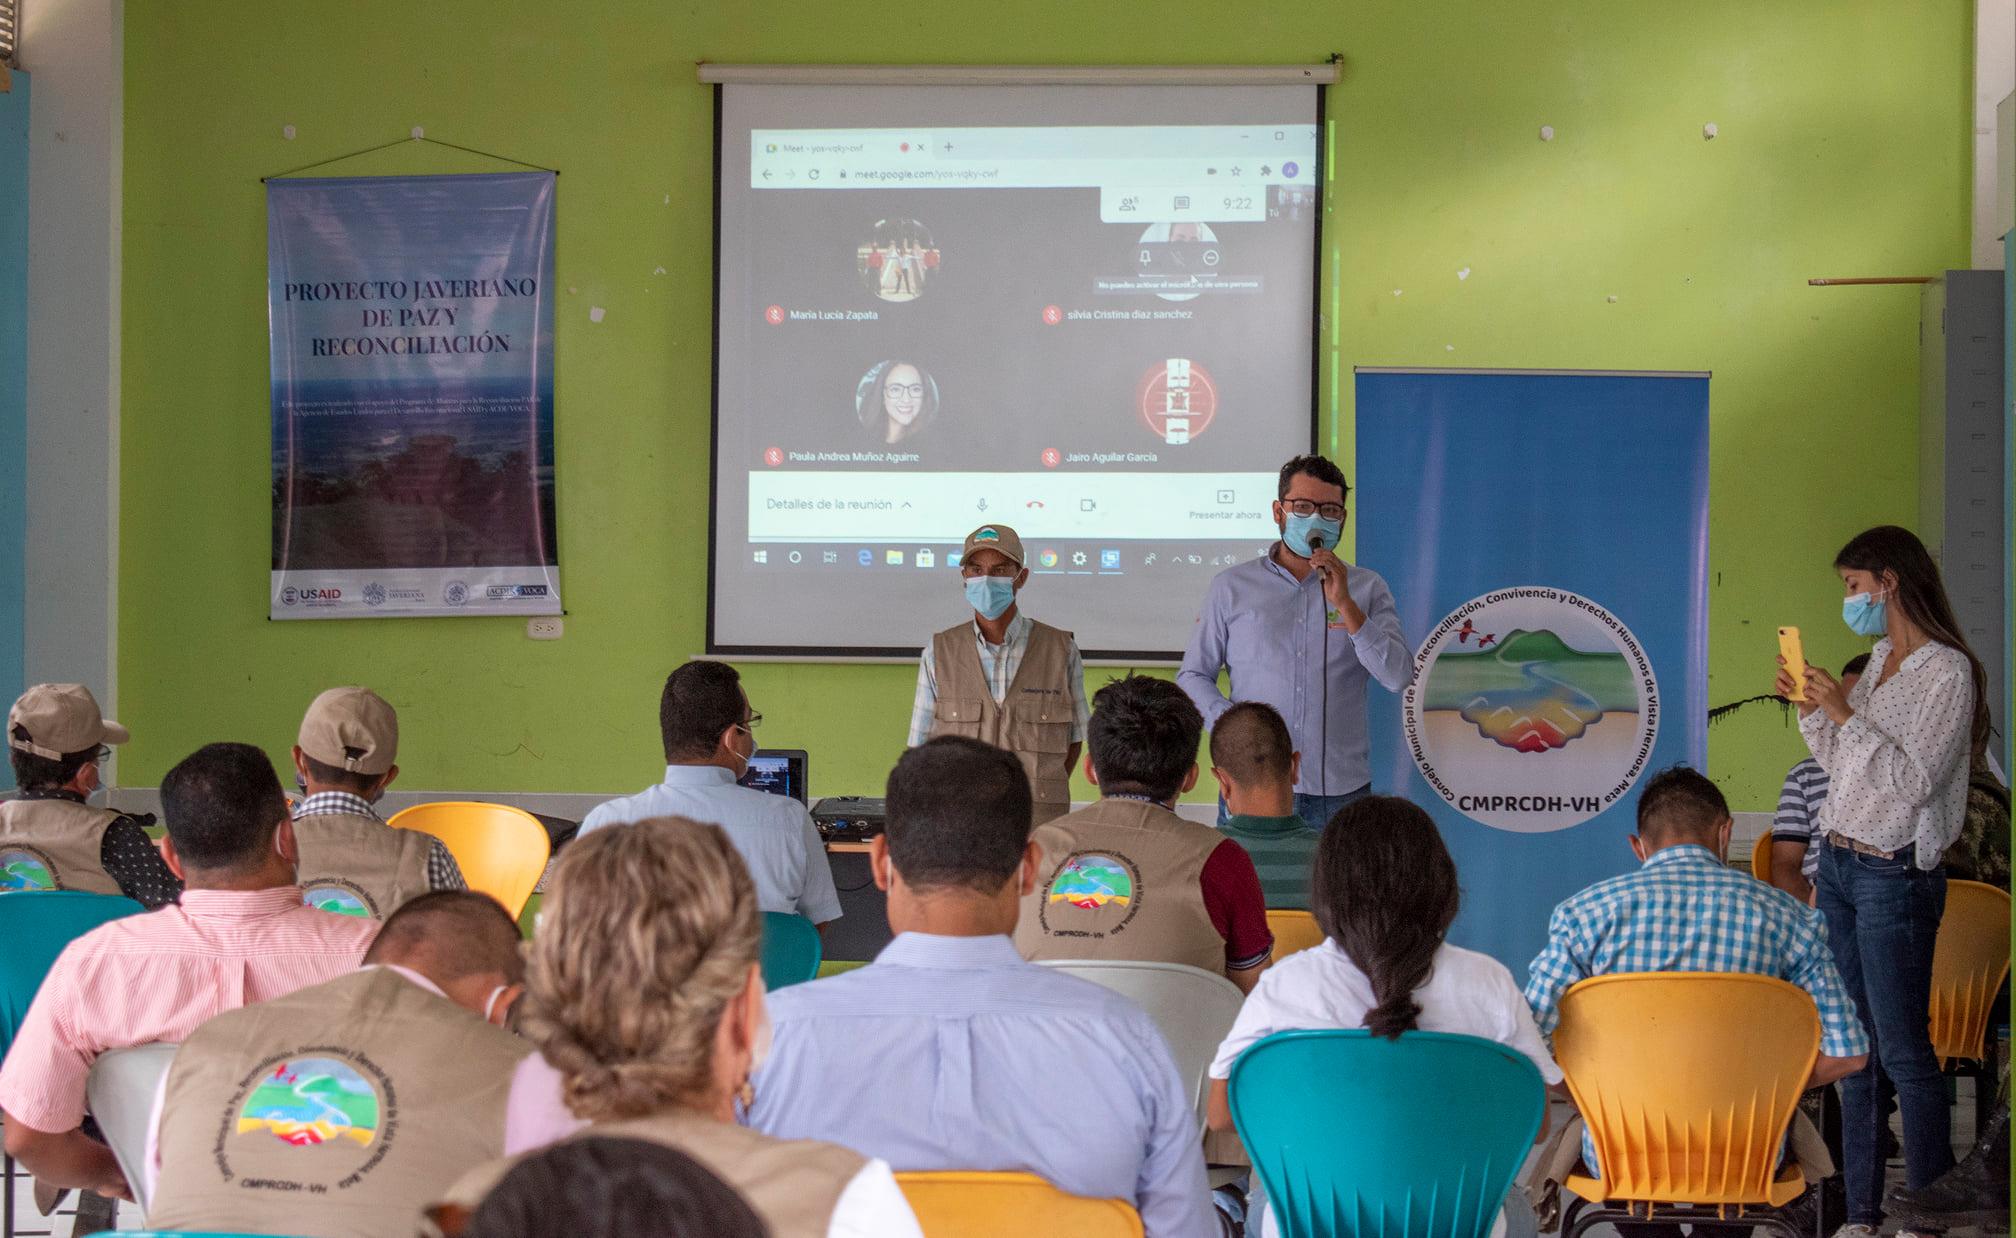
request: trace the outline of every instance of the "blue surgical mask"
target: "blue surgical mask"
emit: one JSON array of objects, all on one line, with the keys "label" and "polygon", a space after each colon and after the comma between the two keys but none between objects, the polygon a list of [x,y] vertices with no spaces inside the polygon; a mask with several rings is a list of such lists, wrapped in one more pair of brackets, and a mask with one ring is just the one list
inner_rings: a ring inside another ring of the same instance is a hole
[{"label": "blue surgical mask", "polygon": [[1872,600],[1873,594],[1867,592],[1843,599],[1842,616],[1845,624],[1854,632],[1865,637],[1883,636],[1887,629],[1887,601]]},{"label": "blue surgical mask", "polygon": [[1328,520],[1312,513],[1306,516],[1290,513],[1286,516],[1282,539],[1290,550],[1300,557],[1309,558],[1314,549],[1310,540],[1312,535],[1320,536],[1324,547],[1334,551],[1343,527],[1342,520]]},{"label": "blue surgical mask", "polygon": [[987,620],[997,619],[1014,603],[1015,591],[1012,577],[979,576],[964,580],[964,590],[967,601],[974,611]]}]

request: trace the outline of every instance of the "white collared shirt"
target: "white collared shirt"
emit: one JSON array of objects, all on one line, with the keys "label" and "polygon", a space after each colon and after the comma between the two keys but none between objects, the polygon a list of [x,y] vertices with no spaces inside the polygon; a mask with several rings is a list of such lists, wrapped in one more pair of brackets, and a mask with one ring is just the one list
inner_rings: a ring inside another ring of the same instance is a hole
[{"label": "white collared shirt", "polygon": [[751,873],[762,911],[801,915],[817,924],[839,919],[842,912],[824,846],[806,808],[795,799],[739,786],[730,770],[714,765],[667,765],[664,782],[634,795],[604,803],[590,812],[578,830],[581,835],[609,826],[672,815],[719,826],[725,831]]},{"label": "white collared shirt", "polygon": [[1867,669],[1847,696],[1853,716],[1839,727],[1818,708],[1800,722],[1800,730],[1829,780],[1829,791],[1815,818],[1815,833],[1835,832],[1890,853],[1915,844],[1918,868],[1933,868],[1964,829],[1974,704],[1971,665],[1963,651],[1931,641],[1906,657],[1888,680],[1882,674],[1893,646],[1887,637],[1875,644]]}]

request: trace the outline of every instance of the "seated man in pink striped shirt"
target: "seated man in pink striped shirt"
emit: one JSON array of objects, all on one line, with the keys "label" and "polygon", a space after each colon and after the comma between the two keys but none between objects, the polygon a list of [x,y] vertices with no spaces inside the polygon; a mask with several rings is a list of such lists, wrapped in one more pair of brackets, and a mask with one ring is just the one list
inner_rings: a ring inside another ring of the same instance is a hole
[{"label": "seated man in pink striped shirt", "polygon": [[162,855],[185,886],[179,904],[106,924],[73,942],[58,956],[0,1069],[0,1113],[4,1113],[6,1150],[42,1183],[132,1197],[110,1149],[84,1132],[86,1077],[98,1054],[150,1042],[178,1042],[216,1013],[294,992],[356,969],[378,927],[375,921],[330,914],[304,905],[295,878],[296,849],[287,803],[270,760],[256,746],[222,743],[205,746],[169,771],[159,788],[169,836]]}]

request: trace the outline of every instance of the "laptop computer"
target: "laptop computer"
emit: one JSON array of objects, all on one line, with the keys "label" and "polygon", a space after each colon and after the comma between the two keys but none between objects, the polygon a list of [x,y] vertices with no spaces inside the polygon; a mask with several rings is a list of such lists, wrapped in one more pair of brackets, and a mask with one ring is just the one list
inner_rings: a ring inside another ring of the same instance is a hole
[{"label": "laptop computer", "polygon": [[792,749],[759,749],[752,757],[739,785],[773,794],[789,797],[809,806],[808,757],[806,750]]}]

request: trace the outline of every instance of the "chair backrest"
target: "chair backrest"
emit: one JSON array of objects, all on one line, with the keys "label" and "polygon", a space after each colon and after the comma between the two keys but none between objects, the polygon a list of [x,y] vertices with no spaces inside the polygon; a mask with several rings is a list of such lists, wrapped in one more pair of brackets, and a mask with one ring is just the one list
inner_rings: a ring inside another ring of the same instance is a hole
[{"label": "chair backrest", "polygon": [[1751,857],[1751,869],[1753,876],[1760,880],[1770,882],[1772,867],[1773,832],[1767,829],[1758,839],[1753,846]]},{"label": "chair backrest", "polygon": [[823,954],[823,946],[818,930],[809,920],[796,914],[764,912],[761,967],[766,987],[772,990],[817,979]]},{"label": "chair backrest", "polygon": [[1306,910],[1270,909],[1266,913],[1269,928],[1274,938],[1273,959],[1277,961],[1291,954],[1320,945],[1325,937],[1313,914]]},{"label": "chair backrest", "polygon": [[1143,1238],[1142,1221],[1132,1205],[1119,1199],[1092,1199],[1066,1194],[1039,1177],[1027,1173],[943,1171],[897,1173],[895,1178],[916,1215],[925,1238],[1026,1238],[1030,1235],[1068,1235],[1072,1238]]},{"label": "chair backrest", "polygon": [[439,839],[454,857],[470,889],[494,896],[516,919],[536,886],[550,856],[549,836],[544,826],[529,812],[503,804],[445,801],[414,805],[395,814],[388,822],[392,827],[422,831]]},{"label": "chair backrest", "polygon": [[1945,910],[1936,937],[1931,982],[1930,1034],[1935,1053],[1945,1059],[1979,1060],[1983,1057],[1987,1023],[1997,994],[2010,968],[2011,895],[1997,887],[1980,882],[1949,880]]},{"label": "chair backrest", "polygon": [[103,1052],[93,1064],[87,1078],[87,1097],[91,1114],[124,1173],[143,1212],[149,1205],[144,1162],[147,1137],[155,1094],[179,1046],[170,1043],[155,1043]]},{"label": "chair backrest", "polygon": [[1415,1031],[1390,1040],[1358,1028],[1281,1032],[1257,1042],[1235,1061],[1230,1076],[1230,1103],[1235,1125],[1285,1234],[1297,1238],[1482,1238],[1491,1232],[1506,1193],[1539,1131],[1546,1104],[1545,1084],[1536,1066],[1520,1052],[1478,1037]]},{"label": "chair backrest", "polygon": [[42,891],[0,895],[0,979],[0,1058],[6,1054],[46,974],[66,944],[106,922],[143,912],[142,904],[122,896],[69,891]]},{"label": "chair backrest", "polygon": [[1706,1204],[1767,1202],[1787,1126],[1818,1054],[1821,1030],[1813,999],[1800,988],[1772,977],[1735,973],[1651,973],[1609,975],[1581,981],[1562,996],[1554,1053],[1596,1148],[1608,1199]]},{"label": "chair backrest", "polygon": [[1108,988],[1132,1000],[1151,1017],[1169,1047],[1180,1077],[1190,1089],[1200,1124],[1204,1117],[1209,1084],[1206,1072],[1218,1048],[1229,1033],[1244,999],[1238,988],[1222,976],[1183,964],[1110,960],[1042,960],[1043,964]]}]

